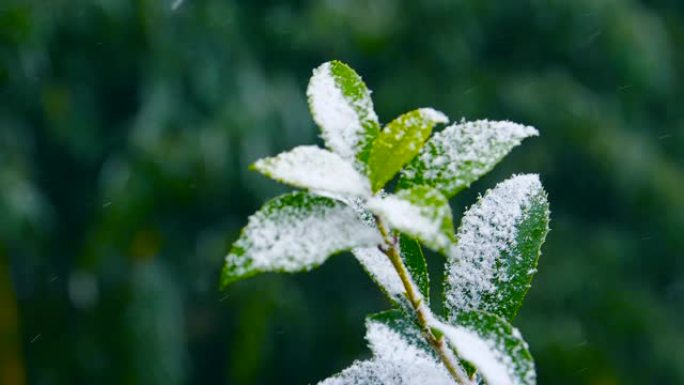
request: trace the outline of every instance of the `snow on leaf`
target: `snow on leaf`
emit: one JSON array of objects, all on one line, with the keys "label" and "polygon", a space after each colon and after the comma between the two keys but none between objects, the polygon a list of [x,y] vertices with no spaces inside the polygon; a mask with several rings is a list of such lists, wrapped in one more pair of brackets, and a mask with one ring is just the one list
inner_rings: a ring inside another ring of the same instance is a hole
[{"label": "snow on leaf", "polygon": [[368,162],[372,187],[373,191],[378,191],[408,162],[412,160],[419,152],[430,135],[434,126],[438,123],[447,123],[448,119],[444,114],[431,108],[421,108],[402,115],[390,122],[380,133],[374,142],[371,148]]},{"label": "snow on leaf", "polygon": [[358,361],[340,373],[326,380],[319,383],[319,385],[413,385],[417,384],[432,385],[452,385],[453,381],[444,366],[438,362],[425,342],[416,326],[402,316],[400,311],[395,310],[381,313],[370,317],[366,321],[367,331],[366,337],[374,356],[370,361]]},{"label": "snow on leaf", "polygon": [[401,300],[405,291],[401,280],[399,276],[387,256],[376,247],[366,247],[364,248],[357,248],[353,249],[353,253],[369,275],[392,300],[399,301]]},{"label": "snow on leaf", "polygon": [[494,121],[480,120],[472,122],[463,122],[449,126],[444,130],[434,135],[425,145],[418,156],[402,171],[399,181],[399,188],[405,188],[421,184],[433,186],[441,191],[449,198],[468,186],[492,169],[496,164],[525,138],[538,135],[537,130],[532,127],[522,125],[507,121]]},{"label": "snow on leaf", "polygon": [[432,362],[427,362],[420,360],[413,362],[409,365],[396,362],[372,359],[374,360],[358,361],[351,366],[338,374],[319,383],[319,385],[414,385],[418,384],[423,385],[453,385],[453,380],[449,377],[436,369]]},{"label": "snow on leaf", "polygon": [[379,244],[381,240],[379,233],[360,219],[354,209],[331,199],[302,192],[295,192],[278,197],[268,202],[258,211],[249,218],[248,223],[226,257],[221,279],[223,286],[258,273],[271,271],[290,272],[309,270],[321,264],[332,254],[357,247],[366,247]]},{"label": "snow on leaf", "polygon": [[496,315],[479,311],[460,313],[454,325],[443,324],[439,326],[452,349],[464,360],[478,370],[480,376],[490,385],[535,385],[536,379],[534,361],[528,350],[527,344],[522,338],[518,330]]},{"label": "snow on leaf", "polygon": [[265,158],[257,161],[252,167],[258,171],[278,181],[309,190],[344,195],[369,196],[370,192],[369,183],[366,177],[355,170],[353,166],[336,154],[314,146],[299,146],[288,152],[282,153],[275,157]]},{"label": "snow on leaf", "polygon": [[452,320],[462,311],[483,310],[496,314],[510,321],[515,316],[530,285],[531,279],[536,267],[542,244],[548,231],[549,215],[547,197],[536,174],[515,176],[499,184],[487,193],[465,213],[457,235],[458,244],[447,257],[445,289],[446,306]]},{"label": "snow on leaf", "polygon": [[[411,319],[407,315],[404,311],[398,309],[394,309],[374,314],[366,318],[366,336],[369,346],[375,357],[392,361],[409,362],[416,357],[419,357],[426,360],[437,359],[432,347],[428,344],[417,324]],[[402,345],[402,349],[396,348]]]},{"label": "snow on leaf", "polygon": [[[405,300],[405,288],[398,274],[387,256],[380,250],[376,247],[354,248],[353,253],[357,259],[371,277],[388,296],[392,300],[400,303]],[[400,240],[400,248],[401,256],[410,274],[412,281],[418,288],[426,302],[429,303],[429,278],[425,258],[418,242],[405,235],[401,235]]]},{"label": "snow on leaf", "polygon": [[451,210],[447,200],[439,191],[427,186],[415,186],[409,189],[400,191],[395,194],[382,198],[374,198],[368,201],[369,209],[387,221],[391,227],[419,240],[427,246],[437,251],[447,253],[455,241]]},{"label": "snow on leaf", "polygon": [[323,64],[314,70],[307,89],[307,93],[310,109],[314,120],[321,129],[322,137],[329,148],[346,160],[354,163],[358,169],[365,171],[371,144],[379,132],[379,125],[377,116],[374,111],[370,93],[360,76],[352,69],[344,63],[337,61],[331,61]]}]

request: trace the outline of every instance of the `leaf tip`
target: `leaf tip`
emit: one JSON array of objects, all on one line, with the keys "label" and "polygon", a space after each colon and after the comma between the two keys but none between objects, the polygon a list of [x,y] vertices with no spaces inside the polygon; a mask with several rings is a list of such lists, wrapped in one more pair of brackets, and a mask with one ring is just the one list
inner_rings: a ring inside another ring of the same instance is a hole
[{"label": "leaf tip", "polygon": [[539,136],[539,131],[535,127],[514,122],[506,120],[503,121],[491,122],[496,124],[503,130],[509,131],[516,137],[520,140],[531,137]]},{"label": "leaf tip", "polygon": [[258,172],[264,174],[265,172],[265,159],[260,159],[256,161],[247,166],[249,171]]},{"label": "leaf tip", "polygon": [[431,121],[436,124],[439,123],[445,124],[449,122],[449,118],[443,113],[439,111],[432,108],[426,107],[428,108],[421,108],[418,110],[421,116],[424,120]]}]

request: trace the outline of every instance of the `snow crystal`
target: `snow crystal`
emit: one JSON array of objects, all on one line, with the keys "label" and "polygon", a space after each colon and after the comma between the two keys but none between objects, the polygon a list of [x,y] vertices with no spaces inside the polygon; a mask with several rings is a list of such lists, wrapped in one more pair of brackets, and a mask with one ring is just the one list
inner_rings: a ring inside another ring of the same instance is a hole
[{"label": "snow crystal", "polygon": [[399,185],[403,187],[418,184],[424,184],[439,188],[448,197],[452,196],[488,172],[513,148],[518,145],[524,138],[538,135],[538,131],[534,128],[507,121],[496,121],[481,120],[472,122],[462,122],[458,124],[454,124],[437,133],[428,141],[419,154],[402,172]]},{"label": "snow crystal", "polygon": [[510,280],[505,265],[501,260],[502,254],[510,254],[517,244],[517,227],[523,217],[530,198],[541,191],[541,184],[537,175],[530,174],[516,176],[498,184],[495,188],[491,190],[465,213],[462,224],[457,235],[458,243],[447,258],[447,276],[446,303],[452,315],[461,311],[481,309],[491,311],[483,301],[484,295],[496,295],[497,283]]},{"label": "snow crystal", "polygon": [[[314,121],[319,125],[322,131],[322,136],[327,146],[348,161],[354,161],[360,149],[364,144],[365,134],[362,124],[364,120],[378,121],[374,111],[369,93],[359,100],[354,100],[348,96],[344,95],[332,72],[331,63],[325,63],[314,70],[307,91],[309,101]],[[360,116],[359,111],[363,111],[366,116]]]},{"label": "snow crystal", "polygon": [[376,247],[358,248],[353,249],[353,253],[357,259],[376,282],[391,296],[395,298],[402,298],[405,290],[402,282],[398,274],[387,256]]},{"label": "snow crystal", "polygon": [[310,269],[322,263],[330,254],[351,248],[377,245],[382,242],[380,234],[361,220],[352,208],[329,199],[314,196],[302,192],[287,194],[269,202],[260,210],[249,218],[248,223],[243,232],[226,259],[226,266],[234,276],[248,275],[260,271],[279,271],[292,272]]},{"label": "snow crystal", "polygon": [[368,179],[362,175],[349,163],[336,154],[314,146],[299,146],[288,152],[280,154],[276,157],[261,159],[254,164],[255,169],[279,181],[310,190],[338,194],[347,194],[359,196],[370,196],[370,187]]}]

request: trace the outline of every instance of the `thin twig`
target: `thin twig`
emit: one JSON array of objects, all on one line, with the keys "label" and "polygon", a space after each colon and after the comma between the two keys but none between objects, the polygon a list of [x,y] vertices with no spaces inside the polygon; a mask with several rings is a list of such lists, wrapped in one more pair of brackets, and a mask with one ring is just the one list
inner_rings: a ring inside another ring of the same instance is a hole
[{"label": "thin twig", "polygon": [[376,217],[376,222],[387,247],[384,251],[398,274],[404,287],[406,296],[415,313],[419,325],[425,337],[438,355],[453,379],[460,385],[468,385],[472,383],[451,350],[447,347],[443,336],[438,337],[434,334],[430,325],[430,321],[433,316],[426,308],[422,296],[414,283],[411,279],[407,269],[401,257],[397,242],[391,235],[381,218]]}]

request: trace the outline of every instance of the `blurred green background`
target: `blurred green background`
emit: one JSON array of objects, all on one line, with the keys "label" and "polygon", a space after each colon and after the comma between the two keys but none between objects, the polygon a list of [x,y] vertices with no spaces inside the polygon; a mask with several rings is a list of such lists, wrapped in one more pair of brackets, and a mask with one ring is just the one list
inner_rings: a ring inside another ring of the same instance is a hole
[{"label": "blurred green background", "polygon": [[[263,275],[219,292],[217,286],[222,259],[249,214],[285,188],[246,170],[251,161],[302,144],[321,143],[306,106],[305,88],[312,69],[325,60],[340,59],[355,67],[373,91],[376,109],[383,123],[415,107],[434,106],[453,119],[508,119],[536,126],[542,136],[526,141],[492,173],[453,200],[457,216],[486,189],[515,172],[538,172],[550,195],[552,227],[531,293],[517,321],[538,363],[539,384],[684,384],[684,1],[579,0],[451,1],[329,0],[325,1],[119,0],[1,0],[0,5],[0,385],[146,384],[312,384],[365,355],[363,317],[389,306],[349,254],[338,255],[313,273],[292,275]],[[433,273],[440,274],[441,258],[430,255]]]}]

